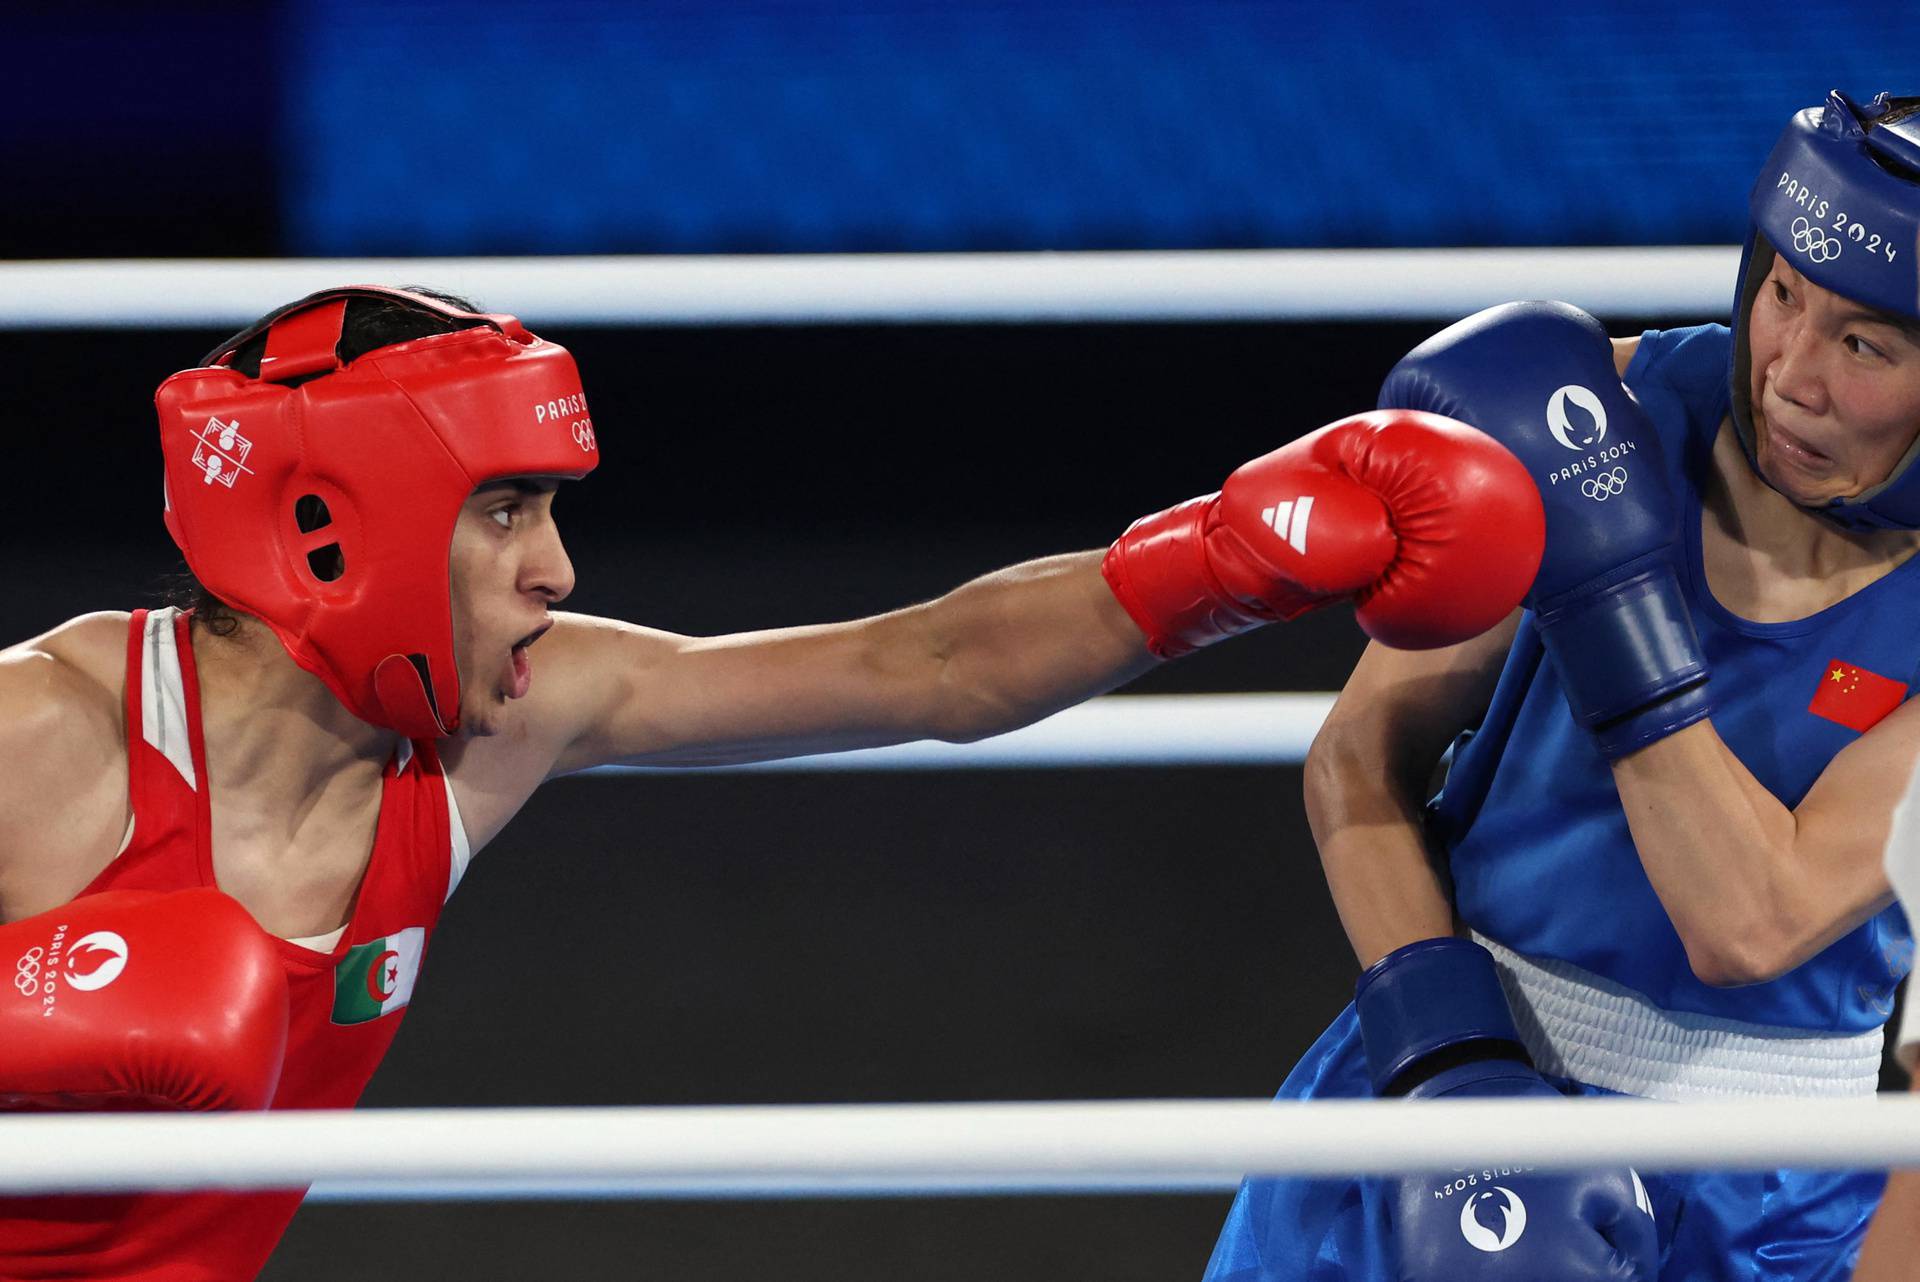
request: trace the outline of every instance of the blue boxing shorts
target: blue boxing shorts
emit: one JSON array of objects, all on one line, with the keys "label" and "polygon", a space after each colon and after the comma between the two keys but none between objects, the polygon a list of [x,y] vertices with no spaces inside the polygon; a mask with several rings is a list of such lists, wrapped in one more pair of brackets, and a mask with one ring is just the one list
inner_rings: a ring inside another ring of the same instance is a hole
[{"label": "blue boxing shorts", "polygon": [[[1885,1182],[1885,1172],[1833,1172],[1778,1169],[1760,1172],[1641,1174],[1652,1201],[1661,1249],[1661,1282],[1846,1282]],[[1391,1189],[1377,1177],[1348,1179],[1253,1178],[1243,1182],[1209,1261],[1205,1282],[1393,1282],[1397,1257],[1387,1228]],[[1288,1076],[1277,1100],[1368,1098],[1371,1093],[1356,1013],[1350,1004]],[[1538,1062],[1561,1063],[1551,1050],[1533,1045],[1541,1026],[1516,999],[1516,1014]],[[1570,1096],[1625,1094],[1555,1074],[1547,1079]]]}]

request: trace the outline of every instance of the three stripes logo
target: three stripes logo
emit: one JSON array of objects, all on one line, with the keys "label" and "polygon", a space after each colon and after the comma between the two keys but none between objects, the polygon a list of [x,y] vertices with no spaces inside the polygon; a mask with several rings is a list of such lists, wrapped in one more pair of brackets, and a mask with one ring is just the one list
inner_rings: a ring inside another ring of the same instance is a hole
[{"label": "three stripes logo", "polygon": [[1262,510],[1260,519],[1297,552],[1303,555],[1307,552],[1307,530],[1314,497],[1304,496],[1294,500],[1287,500]]}]

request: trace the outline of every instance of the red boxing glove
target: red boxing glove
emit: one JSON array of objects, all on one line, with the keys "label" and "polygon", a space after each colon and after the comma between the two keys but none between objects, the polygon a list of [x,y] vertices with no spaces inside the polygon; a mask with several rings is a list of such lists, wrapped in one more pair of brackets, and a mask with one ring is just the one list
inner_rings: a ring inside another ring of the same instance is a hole
[{"label": "red boxing glove", "polygon": [[1101,567],[1110,587],[1161,658],[1178,657],[1215,641],[1343,599],[1355,599],[1359,624],[1374,639],[1400,649],[1423,649],[1455,644],[1488,630],[1516,608],[1534,580],[1544,545],[1544,514],[1539,492],[1522,464],[1492,437],[1454,420],[1423,412],[1392,410],[1364,413],[1317,430],[1234,471],[1220,491],[1137,521],[1110,548]]},{"label": "red boxing glove", "polygon": [[268,1106],[277,1085],[288,1032],[288,985],[274,944],[239,903],[215,889],[176,892],[111,892],[78,899],[53,911],[0,927],[0,965],[12,962],[12,989],[0,989],[0,1109],[256,1109]]}]

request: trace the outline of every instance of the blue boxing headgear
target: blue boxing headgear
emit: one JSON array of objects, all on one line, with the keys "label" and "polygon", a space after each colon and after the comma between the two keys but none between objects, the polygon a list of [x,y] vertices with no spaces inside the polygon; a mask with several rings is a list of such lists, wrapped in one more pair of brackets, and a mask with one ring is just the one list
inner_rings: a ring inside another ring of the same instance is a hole
[{"label": "blue boxing headgear", "polygon": [[[1732,394],[1734,423],[1750,462],[1757,467],[1750,404],[1751,363],[1746,324],[1753,302],[1777,255],[1785,257],[1800,273],[1822,287],[1846,298],[1902,317],[1920,320],[1920,98],[1891,98],[1884,93],[1863,107],[1836,90],[1823,106],[1797,112],[1780,138],[1750,195],[1751,225],[1744,250],[1733,318]],[[1846,529],[1920,529],[1920,439],[1920,435],[1884,481],[1854,496],[1814,510]]]}]

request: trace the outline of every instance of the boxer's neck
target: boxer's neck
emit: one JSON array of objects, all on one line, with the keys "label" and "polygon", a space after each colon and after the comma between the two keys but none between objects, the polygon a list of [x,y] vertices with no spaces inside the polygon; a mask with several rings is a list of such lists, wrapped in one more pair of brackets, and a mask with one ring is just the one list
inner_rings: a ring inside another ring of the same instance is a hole
[{"label": "boxer's neck", "polygon": [[1756,475],[1742,453],[1730,423],[1723,423],[1714,454],[1717,484],[1708,485],[1705,497],[1710,512],[1739,532],[1742,543],[1767,559],[1781,572],[1803,578],[1864,574],[1869,581],[1908,559],[1920,545],[1920,532],[1904,530],[1849,531],[1798,505]]},{"label": "boxer's neck", "polygon": [[258,790],[278,796],[313,796],[344,774],[378,775],[398,747],[398,733],[362,721],[347,710],[318,678],[296,664],[266,626],[242,615],[227,636],[197,625],[191,631],[209,773],[223,790]]},{"label": "boxer's neck", "polygon": [[1715,445],[1711,474],[1703,488],[1702,553],[1708,586],[1717,601],[1736,615],[1757,623],[1780,623],[1806,618],[1845,599],[1897,568],[1920,547],[1920,532],[1898,530],[1849,532],[1798,506],[1766,484],[1751,468],[1729,423],[1724,425]]}]

